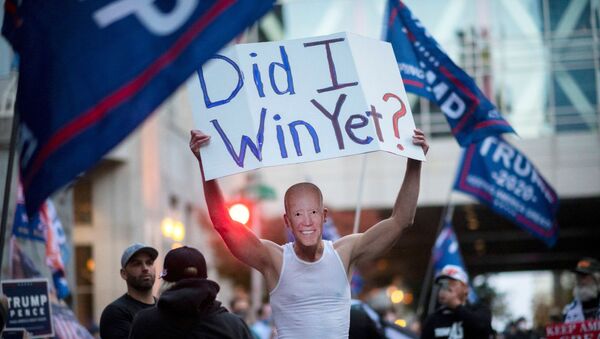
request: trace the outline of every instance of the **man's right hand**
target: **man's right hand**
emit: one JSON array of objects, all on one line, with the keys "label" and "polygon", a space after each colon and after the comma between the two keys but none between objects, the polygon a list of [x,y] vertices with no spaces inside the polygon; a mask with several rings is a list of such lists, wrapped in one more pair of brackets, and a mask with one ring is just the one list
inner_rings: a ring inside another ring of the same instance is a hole
[{"label": "man's right hand", "polygon": [[200,147],[208,143],[210,139],[210,136],[203,133],[202,131],[198,130],[190,130],[191,136],[189,145],[190,149],[197,159],[200,160],[200,152],[199,154]]}]

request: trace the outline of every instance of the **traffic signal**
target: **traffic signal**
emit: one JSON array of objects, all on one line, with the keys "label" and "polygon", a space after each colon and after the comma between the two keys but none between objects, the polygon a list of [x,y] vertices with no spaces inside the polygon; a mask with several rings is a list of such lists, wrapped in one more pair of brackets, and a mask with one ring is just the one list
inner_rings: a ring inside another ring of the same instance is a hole
[{"label": "traffic signal", "polygon": [[229,204],[228,209],[229,214],[232,220],[236,221],[246,226],[250,226],[252,220],[253,206],[252,202],[246,201],[236,201]]}]

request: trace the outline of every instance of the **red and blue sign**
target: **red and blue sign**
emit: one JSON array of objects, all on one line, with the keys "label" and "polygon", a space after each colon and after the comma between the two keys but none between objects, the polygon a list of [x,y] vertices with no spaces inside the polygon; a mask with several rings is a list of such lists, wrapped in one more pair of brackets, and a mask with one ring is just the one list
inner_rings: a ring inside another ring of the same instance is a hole
[{"label": "red and blue sign", "polygon": [[49,195],[95,164],[144,120],[179,86],[211,56],[243,30],[272,8],[274,0],[172,0],[138,1],[125,0],[65,1],[23,0],[18,6],[16,1],[6,1],[3,32],[20,57],[18,92],[16,105],[20,113],[19,133],[20,167],[28,214],[33,215]]},{"label": "red and blue sign", "polygon": [[435,40],[425,29],[420,22],[400,0],[388,0],[388,18],[386,34],[386,41],[391,43],[396,57],[406,91],[425,98],[437,104],[444,114],[456,139],[461,146],[466,147],[471,143],[479,141],[490,135],[496,135],[504,133],[514,133],[513,129],[481,91],[471,77],[448,57]]},{"label": "red and blue sign", "polygon": [[532,163],[516,148],[501,138],[492,136],[471,145],[465,149],[454,187],[455,189],[468,194],[528,232],[544,241],[549,246],[553,246],[557,240],[558,232],[558,225],[556,218],[559,206],[559,200],[554,190],[544,179]]}]

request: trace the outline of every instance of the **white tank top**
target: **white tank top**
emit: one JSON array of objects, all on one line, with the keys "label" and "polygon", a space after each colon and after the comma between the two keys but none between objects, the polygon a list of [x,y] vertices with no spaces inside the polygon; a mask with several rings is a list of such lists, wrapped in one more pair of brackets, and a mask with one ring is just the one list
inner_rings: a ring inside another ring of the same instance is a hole
[{"label": "white tank top", "polygon": [[350,286],[345,269],[339,256],[333,247],[332,241],[324,241],[324,251],[322,256],[317,262],[307,262],[300,259],[295,254],[292,242],[284,245],[282,269],[278,283],[270,294],[270,302],[275,325],[277,329],[278,339],[292,338],[309,339],[317,338],[321,339],[330,338],[348,338],[349,329],[351,298]]}]

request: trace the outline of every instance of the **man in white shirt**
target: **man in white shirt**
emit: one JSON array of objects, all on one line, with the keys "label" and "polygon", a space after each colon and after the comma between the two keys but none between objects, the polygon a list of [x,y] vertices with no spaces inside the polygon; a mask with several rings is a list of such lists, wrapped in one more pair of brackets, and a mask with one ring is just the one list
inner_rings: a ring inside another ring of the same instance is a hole
[{"label": "man in white shirt", "polygon": [[[327,210],[323,205],[323,199],[320,189],[312,183],[301,183],[293,185],[287,190],[284,200],[285,208],[284,221],[294,236],[295,241],[281,246],[268,240],[260,239],[250,230],[230,218],[221,192],[216,180],[203,181],[204,191],[209,213],[216,231],[220,234],[228,248],[236,258],[261,272],[265,279],[270,298],[278,338],[334,338],[348,338],[350,303],[350,290],[349,283],[353,265],[359,260],[377,257],[390,249],[399,238],[405,228],[412,224],[416,210],[420,182],[421,162],[408,158],[404,180],[393,207],[392,215],[362,233],[345,236],[333,243],[322,239],[323,225],[327,216]],[[210,137],[199,131],[191,131],[190,148],[198,160],[202,171],[199,148],[209,142]],[[429,147],[423,132],[416,129],[412,141],[427,153]]]}]

